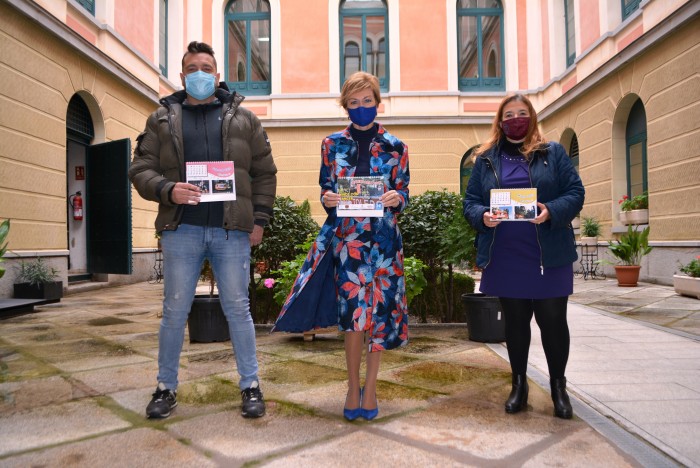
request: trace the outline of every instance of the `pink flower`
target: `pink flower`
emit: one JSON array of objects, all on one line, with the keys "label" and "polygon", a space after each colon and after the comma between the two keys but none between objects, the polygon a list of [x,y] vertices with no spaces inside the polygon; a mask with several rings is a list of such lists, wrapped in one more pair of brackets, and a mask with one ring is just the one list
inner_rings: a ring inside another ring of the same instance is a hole
[{"label": "pink flower", "polygon": [[268,278],[264,280],[264,286],[267,288],[273,288],[275,281],[273,278]]}]

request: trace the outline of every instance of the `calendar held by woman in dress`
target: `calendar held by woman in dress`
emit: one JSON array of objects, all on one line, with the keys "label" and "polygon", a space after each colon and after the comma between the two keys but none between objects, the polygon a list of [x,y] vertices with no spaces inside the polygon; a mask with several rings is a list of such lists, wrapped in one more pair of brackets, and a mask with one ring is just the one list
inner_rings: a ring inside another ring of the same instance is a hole
[{"label": "calendar held by woman in dress", "polygon": [[490,194],[490,209],[492,217],[501,221],[528,221],[534,219],[537,215],[537,188],[522,188],[520,189],[491,189]]}]

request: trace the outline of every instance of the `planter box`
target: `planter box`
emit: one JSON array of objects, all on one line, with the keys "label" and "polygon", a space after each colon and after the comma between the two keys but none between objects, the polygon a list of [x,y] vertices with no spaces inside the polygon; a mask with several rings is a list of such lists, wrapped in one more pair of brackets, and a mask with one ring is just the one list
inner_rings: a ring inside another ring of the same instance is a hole
[{"label": "planter box", "polygon": [[684,275],[673,275],[673,281],[674,289],[676,293],[681,295],[694,297],[700,300],[700,278],[696,278]]},{"label": "planter box", "polygon": [[18,283],[14,284],[14,298],[33,299],[41,299],[50,302],[59,302],[63,295],[63,285],[62,281],[52,281],[54,282],[42,283],[37,285],[33,285],[29,283]]},{"label": "planter box", "polygon": [[461,297],[465,310],[469,337],[470,341],[487,342],[501,342],[505,341],[505,319],[501,310],[500,303],[497,297],[487,296],[481,293],[473,293],[471,294],[463,294]]},{"label": "planter box", "polygon": [[649,218],[648,213],[648,209],[639,209],[641,210],[621,211],[619,213],[619,218],[623,225],[633,225],[648,224]]},{"label": "planter box", "polygon": [[212,297],[208,295],[197,295],[194,299],[188,319],[188,329],[190,342],[199,342],[203,343],[228,341],[230,337],[228,322],[223,312],[218,296]]}]

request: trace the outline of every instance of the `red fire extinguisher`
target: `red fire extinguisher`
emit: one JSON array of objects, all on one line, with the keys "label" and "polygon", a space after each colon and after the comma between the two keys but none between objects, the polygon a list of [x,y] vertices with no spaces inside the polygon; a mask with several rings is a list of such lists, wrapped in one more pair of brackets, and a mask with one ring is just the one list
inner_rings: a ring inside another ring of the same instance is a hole
[{"label": "red fire extinguisher", "polygon": [[73,209],[73,220],[79,221],[83,219],[83,201],[81,195],[81,191],[78,191],[74,194],[69,196],[69,202]]}]

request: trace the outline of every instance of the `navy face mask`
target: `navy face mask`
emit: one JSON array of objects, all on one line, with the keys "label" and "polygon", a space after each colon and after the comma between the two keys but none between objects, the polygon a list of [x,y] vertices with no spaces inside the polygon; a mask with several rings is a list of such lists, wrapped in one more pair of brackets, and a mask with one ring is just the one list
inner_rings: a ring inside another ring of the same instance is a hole
[{"label": "navy face mask", "polygon": [[353,109],[347,109],[347,111],[351,121],[358,126],[363,127],[368,125],[374,121],[376,117],[377,113],[377,106],[369,107],[364,107],[360,106],[360,107]]}]

